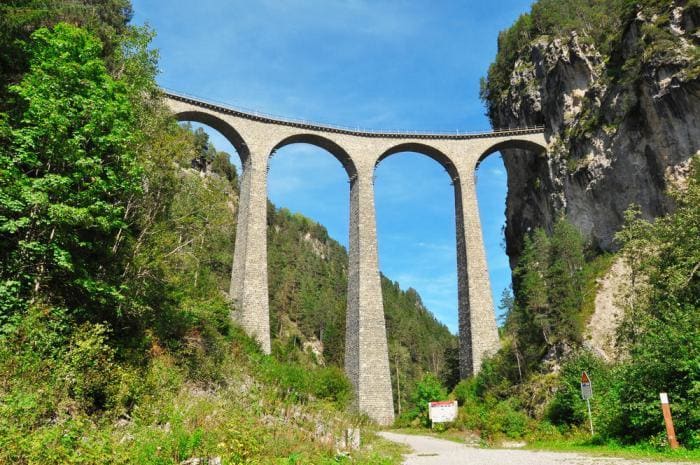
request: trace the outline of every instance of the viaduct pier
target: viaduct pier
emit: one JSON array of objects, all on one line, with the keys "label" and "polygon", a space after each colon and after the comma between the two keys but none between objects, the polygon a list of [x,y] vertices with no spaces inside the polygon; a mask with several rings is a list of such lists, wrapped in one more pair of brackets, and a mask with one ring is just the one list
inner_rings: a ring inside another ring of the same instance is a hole
[{"label": "viaduct pier", "polygon": [[178,120],[202,123],[216,129],[230,141],[240,156],[243,168],[230,293],[236,309],[233,317],[247,333],[256,338],[265,352],[270,352],[267,258],[267,178],[269,158],[277,150],[289,144],[308,143],[325,149],[338,159],[346,171],[350,186],[350,214],[348,284],[346,323],[345,370],[354,388],[356,407],[381,424],[390,424],[394,417],[385,323],[378,260],[373,180],[375,167],[386,157],[405,151],[422,153],[439,162],[451,177],[454,188],[457,243],[460,370],[463,377],[478,371],[485,356],[498,349],[499,344],[477,202],[475,172],[481,160],[502,149],[517,148],[543,152],[547,147],[543,128],[508,129],[491,132],[443,134],[364,131],[274,117],[241,110],[164,90],[164,99]]}]

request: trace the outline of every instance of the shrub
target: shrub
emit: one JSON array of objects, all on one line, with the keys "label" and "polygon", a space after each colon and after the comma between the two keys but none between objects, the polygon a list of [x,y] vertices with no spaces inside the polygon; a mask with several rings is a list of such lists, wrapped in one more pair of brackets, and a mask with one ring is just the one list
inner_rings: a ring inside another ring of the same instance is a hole
[{"label": "shrub", "polygon": [[462,380],[456,385],[452,393],[453,398],[458,401],[459,406],[463,406],[470,402],[474,402],[478,401],[478,397],[476,391],[476,383],[474,378],[467,378],[469,379]]},{"label": "shrub", "polygon": [[407,418],[413,420],[417,420],[424,426],[430,426],[430,421],[428,416],[429,412],[429,402],[440,400],[447,398],[447,393],[437,377],[431,373],[426,373],[417,384],[411,396],[411,401],[414,407],[407,414]]},{"label": "shrub", "polygon": [[314,378],[314,393],[317,398],[328,400],[336,403],[340,408],[344,408],[349,402],[352,396],[352,387],[347,377],[343,371],[336,367],[319,368],[317,372],[312,374]]},{"label": "shrub", "polygon": [[105,409],[114,393],[113,389],[116,379],[114,360],[114,349],[107,344],[108,328],[101,324],[84,324],[76,330],[71,341],[70,348],[65,356],[64,371],[63,376],[69,393],[81,406],[87,412]]},{"label": "shrub", "polygon": [[477,394],[478,384],[474,378],[468,380],[464,380],[458,384],[452,394],[460,404],[460,410],[457,423],[460,427],[471,430],[479,431],[483,439],[495,440],[502,436],[515,439],[524,437],[531,428],[532,421],[522,409],[515,398],[509,398],[505,400],[499,401],[492,397],[482,398]]},{"label": "shrub", "polygon": [[588,416],[586,402],[581,398],[580,384],[582,372],[586,371],[591,379],[593,390],[591,405],[594,427],[597,433],[608,438],[616,435],[624,431],[620,415],[620,369],[609,365],[589,351],[583,349],[573,354],[562,366],[559,380],[554,397],[547,407],[546,414],[547,419],[555,425],[566,427],[577,426],[588,426]]}]

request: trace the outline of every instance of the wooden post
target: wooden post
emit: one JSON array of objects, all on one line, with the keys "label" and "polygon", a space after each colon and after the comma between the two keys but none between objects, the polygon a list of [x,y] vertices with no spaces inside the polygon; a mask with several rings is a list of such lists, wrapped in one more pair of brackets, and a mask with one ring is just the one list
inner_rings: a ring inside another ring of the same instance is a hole
[{"label": "wooden post", "polygon": [[676,438],[673,422],[671,414],[669,402],[667,393],[660,393],[660,397],[662,409],[663,414],[668,438],[669,445],[672,449],[676,449],[680,446]]}]

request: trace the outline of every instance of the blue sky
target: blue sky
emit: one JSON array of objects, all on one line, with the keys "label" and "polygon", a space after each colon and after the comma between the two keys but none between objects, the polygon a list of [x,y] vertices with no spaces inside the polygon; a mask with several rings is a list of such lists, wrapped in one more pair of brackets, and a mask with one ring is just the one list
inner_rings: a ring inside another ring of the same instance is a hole
[{"label": "blue sky", "polygon": [[[149,24],[157,33],[153,46],[159,49],[161,73],[158,80],[162,86],[201,97],[277,115],[362,128],[437,131],[490,129],[478,96],[479,82],[496,53],[496,35],[530,7],[530,0],[471,1],[334,0],[133,0],[136,24]],[[445,170],[436,162],[419,154],[401,153],[384,160],[377,169],[375,183],[380,262],[381,271],[404,287],[417,289],[430,310],[453,331],[457,331],[457,289],[453,190]],[[347,177],[339,162],[325,151],[306,145],[292,145],[278,151],[270,163],[269,196],[274,203],[302,213],[324,224],[333,238],[347,246],[349,190]],[[478,197],[495,305],[510,282],[510,269],[501,245],[504,220],[506,177],[502,162],[496,154],[485,160],[478,171]],[[219,134],[211,133],[218,148],[234,153],[233,149]]]}]

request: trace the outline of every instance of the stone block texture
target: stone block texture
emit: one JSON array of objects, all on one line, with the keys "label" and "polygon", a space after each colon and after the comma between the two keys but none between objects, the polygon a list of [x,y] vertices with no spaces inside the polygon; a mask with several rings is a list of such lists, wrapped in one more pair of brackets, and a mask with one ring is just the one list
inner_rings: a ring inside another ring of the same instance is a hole
[{"label": "stone block texture", "polygon": [[267,270],[267,171],[269,158],[277,149],[292,143],[308,143],[326,149],[340,161],[347,171],[350,183],[350,224],[345,369],[354,389],[356,407],[382,425],[390,424],[394,417],[385,323],[378,261],[373,176],[375,166],[387,156],[404,151],[423,153],[441,163],[452,177],[455,190],[455,205],[458,275],[458,307],[460,339],[460,369],[463,377],[476,373],[487,355],[499,348],[498,336],[480,223],[475,186],[475,169],[483,158],[502,149],[517,148],[541,152],[547,149],[543,128],[521,129],[474,134],[409,134],[360,131],[273,118],[244,112],[228,107],[173,93],[164,93],[165,101],[178,119],[206,124],[220,131],[237,150],[243,162],[239,210],[230,291],[234,309],[232,317],[249,334],[257,339],[265,352],[270,353],[270,339]]},{"label": "stone block texture", "polygon": [[350,204],[350,227],[346,332],[345,367],[355,392],[355,405],[360,411],[368,413],[378,423],[387,425],[393,422],[394,414],[391,382],[380,276],[378,266],[378,257],[372,169],[362,169],[351,183]]}]

